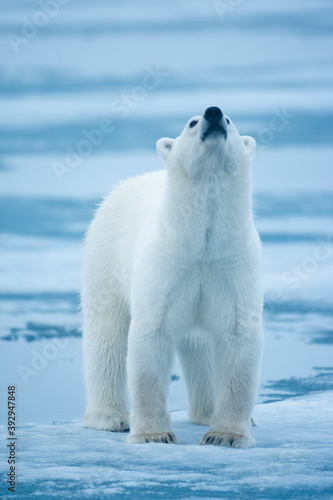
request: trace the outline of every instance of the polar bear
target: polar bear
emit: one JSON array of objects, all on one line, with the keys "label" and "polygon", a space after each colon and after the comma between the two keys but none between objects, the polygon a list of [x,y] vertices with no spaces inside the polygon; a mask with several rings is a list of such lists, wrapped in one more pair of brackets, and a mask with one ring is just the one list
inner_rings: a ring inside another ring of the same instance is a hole
[{"label": "polar bear", "polygon": [[[262,266],[261,243],[253,222],[251,184],[251,166],[255,148],[254,138],[240,135],[232,122],[217,106],[206,108],[203,116],[195,116],[189,120],[180,136],[175,139],[163,138],[157,141],[157,150],[167,169],[129,179],[117,186],[99,207],[87,233],[83,274],[82,303],[83,308],[84,366],[88,402],[85,417],[87,427],[112,431],[130,431],[127,440],[131,443],[153,442],[178,443],[172,430],[166,400],[175,352],[179,355],[188,393],[189,417],[195,423],[210,426],[199,443],[237,447],[251,447],[254,443],[249,430],[252,410],[256,399],[263,342],[262,323]],[[127,380],[131,402],[131,412],[129,417],[126,389]]]}]

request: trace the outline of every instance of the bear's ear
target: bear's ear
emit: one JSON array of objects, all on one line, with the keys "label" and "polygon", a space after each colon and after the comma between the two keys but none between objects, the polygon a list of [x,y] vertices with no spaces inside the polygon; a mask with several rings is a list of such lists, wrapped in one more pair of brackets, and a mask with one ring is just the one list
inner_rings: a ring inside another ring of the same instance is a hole
[{"label": "bear's ear", "polygon": [[162,138],[157,141],[156,146],[157,151],[160,156],[166,161],[172,149],[174,141],[174,139],[170,138]]},{"label": "bear's ear", "polygon": [[256,143],[255,139],[250,136],[241,136],[241,138],[245,146],[247,151],[250,153],[254,153],[256,148]]}]

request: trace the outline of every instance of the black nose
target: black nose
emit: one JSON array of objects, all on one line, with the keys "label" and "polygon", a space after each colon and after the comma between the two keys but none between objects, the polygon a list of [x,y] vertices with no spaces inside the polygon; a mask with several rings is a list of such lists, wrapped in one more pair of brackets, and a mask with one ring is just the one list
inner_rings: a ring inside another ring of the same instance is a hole
[{"label": "black nose", "polygon": [[204,118],[208,121],[212,123],[217,123],[222,119],[223,115],[222,111],[217,107],[210,107],[208,108],[207,108],[204,114]]}]

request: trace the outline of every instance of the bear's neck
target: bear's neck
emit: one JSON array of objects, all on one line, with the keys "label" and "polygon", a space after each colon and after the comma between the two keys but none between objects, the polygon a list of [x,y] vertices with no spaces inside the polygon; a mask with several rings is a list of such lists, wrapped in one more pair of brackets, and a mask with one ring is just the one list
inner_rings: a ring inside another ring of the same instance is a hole
[{"label": "bear's neck", "polygon": [[160,208],[159,219],[159,226],[170,243],[173,244],[188,256],[192,253],[194,257],[204,256],[217,259],[235,252],[235,248],[246,245],[251,236],[253,225],[251,180],[249,171],[236,176],[224,175],[219,177],[211,175],[200,179],[194,179],[184,176],[174,175],[168,171],[165,188]]}]

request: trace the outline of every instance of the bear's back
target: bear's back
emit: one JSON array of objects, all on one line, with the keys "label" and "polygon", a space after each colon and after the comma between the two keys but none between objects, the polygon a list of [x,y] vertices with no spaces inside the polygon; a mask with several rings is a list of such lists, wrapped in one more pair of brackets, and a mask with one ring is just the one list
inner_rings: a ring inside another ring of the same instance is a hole
[{"label": "bear's back", "polygon": [[103,213],[104,209],[112,219],[115,225],[125,229],[129,225],[133,224],[133,231],[141,226],[140,219],[145,219],[151,212],[154,206],[159,205],[162,195],[165,183],[166,175],[165,171],[161,170],[159,171],[151,172],[128,179],[122,182],[114,188],[110,194],[106,197],[100,208]]},{"label": "bear's back", "polygon": [[98,281],[102,276],[107,279],[109,273],[114,274],[115,270],[122,275],[126,282],[129,277],[132,267],[136,245],[140,234],[145,225],[149,222],[151,215],[157,212],[163,192],[166,178],[166,171],[159,171],[151,172],[132,178],[127,179],[116,186],[100,205],[89,228],[86,239],[86,255],[85,262],[90,264],[88,269],[84,266],[87,273],[96,276],[89,281]]}]

